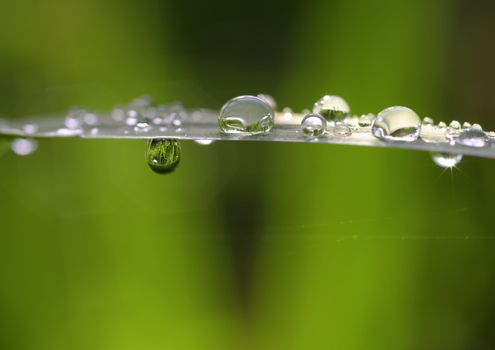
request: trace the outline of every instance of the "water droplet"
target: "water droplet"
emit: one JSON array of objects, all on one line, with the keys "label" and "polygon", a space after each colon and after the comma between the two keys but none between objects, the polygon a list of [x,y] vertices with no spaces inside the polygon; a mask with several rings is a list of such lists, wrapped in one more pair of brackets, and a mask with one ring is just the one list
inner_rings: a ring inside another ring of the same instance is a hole
[{"label": "water droplet", "polygon": [[451,168],[457,165],[462,159],[463,155],[461,154],[455,154],[439,152],[435,152],[431,154],[433,162],[437,165],[443,168]]},{"label": "water droplet", "polygon": [[303,119],[301,123],[301,129],[305,135],[314,136],[318,136],[322,135],[325,131],[327,126],[327,121],[322,115],[314,113],[306,115]]},{"label": "water droplet", "polygon": [[26,156],[31,154],[35,152],[38,147],[38,144],[36,140],[32,139],[21,138],[17,138],[12,141],[11,146],[12,151],[16,154],[22,156]]},{"label": "water droplet", "polygon": [[181,156],[181,148],[178,140],[164,139],[152,139],[148,141],[146,155],[146,160],[149,166],[154,172],[162,174],[169,173],[175,170],[180,162]]},{"label": "water droplet", "polygon": [[39,128],[37,124],[33,123],[26,123],[23,127],[23,132],[26,134],[33,134],[37,132]]},{"label": "water droplet", "polygon": [[225,133],[233,133],[256,134],[268,132],[272,129],[274,122],[274,112],[270,105],[264,100],[255,96],[240,96],[230,100],[222,107],[218,121],[221,131]]},{"label": "water droplet", "polygon": [[119,106],[115,106],[112,111],[111,114],[112,119],[119,122],[124,121],[125,117],[126,117],[126,113],[123,107]]},{"label": "water droplet", "polygon": [[471,128],[473,129],[482,130],[483,130],[480,124],[472,124]]},{"label": "water droplet", "polygon": [[471,123],[467,122],[465,122],[462,124],[462,128],[465,129],[467,129],[471,127]]},{"label": "water droplet", "polygon": [[291,108],[287,107],[284,107],[282,111],[283,115],[283,119],[286,121],[290,121],[293,117],[293,111]]},{"label": "water droplet", "polygon": [[434,123],[433,119],[429,117],[425,117],[424,119],[423,117],[422,124],[423,125],[430,125]]},{"label": "water droplet", "polygon": [[83,118],[85,111],[81,109],[74,108],[69,111],[64,121],[65,126],[69,129],[78,129],[82,126]]},{"label": "water droplet", "polygon": [[330,121],[341,121],[349,115],[350,109],[347,103],[342,97],[330,95],[326,95],[320,99],[315,103],[313,108],[313,112],[321,115]]},{"label": "water droplet", "polygon": [[354,129],[358,127],[359,123],[359,117],[355,116],[349,116],[345,118],[343,122],[345,124],[352,127]]},{"label": "water droplet", "polygon": [[277,104],[275,100],[271,95],[265,94],[259,94],[256,96],[262,99],[266,102],[267,102],[270,107],[274,110],[278,109],[277,108]]},{"label": "water droplet", "polygon": [[348,126],[342,123],[336,123],[336,125],[332,128],[332,132],[335,136],[344,137],[350,136],[352,133],[351,128]]},{"label": "water droplet", "polygon": [[201,139],[197,139],[199,140],[194,140],[197,144],[202,145],[206,145],[204,146],[212,144],[214,141],[215,140]]},{"label": "water droplet", "polygon": [[95,113],[91,112],[86,112],[83,117],[83,120],[85,124],[92,126],[96,125],[99,121],[98,117]]},{"label": "water droplet", "polygon": [[486,134],[482,130],[470,128],[462,131],[457,138],[456,142],[464,146],[480,148],[485,146],[487,141]]},{"label": "water droplet", "polygon": [[137,132],[147,132],[151,130],[152,128],[151,124],[150,126],[146,121],[140,121],[135,125],[134,130]]},{"label": "water droplet", "polygon": [[449,124],[449,126],[450,128],[455,130],[459,130],[461,129],[461,125],[458,121],[454,120]]},{"label": "water droplet", "polygon": [[375,115],[370,113],[366,115],[362,115],[359,119],[359,126],[362,127],[370,127],[372,124],[375,118]]},{"label": "water droplet", "polygon": [[412,110],[406,107],[394,106],[395,107],[390,107],[380,112],[372,125],[372,134],[377,138],[389,141],[397,141],[410,142],[418,139],[421,121],[418,115]]},{"label": "water droplet", "polygon": [[431,143],[442,143],[448,141],[448,131],[446,127],[440,127],[433,124],[422,124],[420,131],[420,137],[424,142]]}]

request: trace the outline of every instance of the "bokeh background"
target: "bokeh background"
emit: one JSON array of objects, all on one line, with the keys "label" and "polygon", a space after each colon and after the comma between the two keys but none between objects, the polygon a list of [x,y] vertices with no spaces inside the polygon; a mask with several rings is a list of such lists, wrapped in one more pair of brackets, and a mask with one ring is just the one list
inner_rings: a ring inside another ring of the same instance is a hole
[{"label": "bokeh background", "polygon": [[[183,162],[174,174],[162,177],[150,171],[144,161],[144,142],[79,140],[43,140],[37,153],[23,158],[7,152],[0,159],[0,349],[367,349],[495,349],[495,254],[493,160],[466,158],[457,169],[446,171],[434,166],[426,152],[328,145],[219,142],[207,147],[183,141]],[[478,122],[488,130],[495,129],[493,87],[495,76],[495,4],[487,0],[288,0],[277,2],[118,0],[25,0],[0,2],[0,113],[9,119],[34,114],[64,113],[72,105],[104,110],[146,93],[163,103],[181,100],[186,106],[217,108],[235,95],[265,93],[275,96],[279,105],[302,110],[326,93],[343,95],[356,113],[376,112],[391,105],[406,105],[437,120]]]}]

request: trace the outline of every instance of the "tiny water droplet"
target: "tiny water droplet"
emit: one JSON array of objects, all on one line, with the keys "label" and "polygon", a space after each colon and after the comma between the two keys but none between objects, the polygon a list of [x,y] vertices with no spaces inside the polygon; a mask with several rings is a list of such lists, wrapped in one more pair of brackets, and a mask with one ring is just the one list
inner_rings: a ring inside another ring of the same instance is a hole
[{"label": "tiny water droplet", "polygon": [[292,119],[293,115],[293,110],[289,107],[284,107],[282,111],[283,115],[283,119],[286,121],[288,121]]},{"label": "tiny water droplet", "polygon": [[423,117],[422,124],[423,125],[430,125],[434,123],[433,119],[429,117],[425,117],[424,119]]},{"label": "tiny water droplet", "polygon": [[343,123],[338,122],[332,129],[332,132],[335,136],[344,137],[350,136],[352,133],[351,128],[345,124]]},{"label": "tiny water droplet", "polygon": [[20,156],[26,156],[31,154],[35,152],[38,147],[38,144],[36,140],[32,139],[21,138],[17,138],[12,141],[11,146],[12,151],[16,154]]},{"label": "tiny water droplet", "polygon": [[126,113],[124,108],[120,106],[115,106],[112,111],[111,114],[112,119],[119,122],[124,121],[125,117],[126,117]]},{"label": "tiny water droplet", "polygon": [[277,104],[275,100],[271,95],[265,94],[259,94],[256,96],[262,99],[268,103],[273,110],[276,110],[277,108]]},{"label": "tiny water droplet", "polygon": [[447,135],[448,137],[448,132],[446,127],[440,127],[433,124],[422,124],[420,131],[420,137],[424,142],[431,143],[441,143],[448,141]]},{"label": "tiny water droplet", "polygon": [[483,130],[480,124],[472,124],[471,128],[473,129],[482,130]]},{"label": "tiny water droplet", "polygon": [[433,152],[435,153],[431,153],[432,159],[435,164],[443,168],[451,168],[455,166],[462,160],[463,156],[462,154],[455,154],[439,152]]},{"label": "tiny water droplet", "polygon": [[421,121],[418,115],[412,110],[406,107],[398,106],[390,107],[380,112],[372,125],[372,134],[377,138],[388,141],[394,141],[411,142],[418,139]]},{"label": "tiny water droplet", "polygon": [[446,128],[447,126],[448,125],[444,122],[442,121],[440,122],[436,125],[440,128]]},{"label": "tiny water droplet", "polygon": [[194,142],[200,145],[205,145],[203,146],[209,145],[215,142],[213,141],[215,140],[203,139],[198,139],[193,141],[196,141]]},{"label": "tiny water droplet", "polygon": [[180,162],[181,156],[181,148],[178,140],[170,139],[152,139],[148,141],[146,153],[146,160],[149,167],[155,172],[161,174],[169,173],[175,170]]},{"label": "tiny water droplet", "polygon": [[375,118],[375,115],[370,113],[369,114],[363,115],[359,118],[359,126],[362,127],[370,127],[372,124]]},{"label": "tiny water droplet", "polygon": [[350,111],[349,105],[341,96],[325,95],[315,103],[313,108],[313,112],[321,115],[329,121],[341,121],[349,115]]},{"label": "tiny water droplet", "polygon": [[449,124],[449,127],[455,130],[457,130],[461,129],[461,125],[458,121],[454,120]]},{"label": "tiny water droplet", "polygon": [[318,136],[322,135],[325,131],[327,126],[327,122],[325,118],[321,115],[316,113],[310,113],[303,118],[301,122],[301,128],[304,134],[310,136]]},{"label": "tiny water droplet", "polygon": [[256,96],[246,96],[237,97],[230,100],[222,107],[218,121],[220,128],[223,133],[252,134],[256,134],[269,132],[272,128],[274,123],[274,111],[266,101]]},{"label": "tiny water droplet", "polygon": [[485,146],[487,141],[486,134],[482,130],[470,128],[469,129],[465,129],[461,132],[457,138],[456,142],[462,145],[470,147],[480,148]]},{"label": "tiny water droplet", "polygon": [[23,127],[23,132],[26,134],[33,134],[37,132],[39,128],[37,124],[33,123],[26,123]]},{"label": "tiny water droplet", "polygon": [[467,129],[471,127],[471,123],[467,122],[465,122],[462,124],[462,128],[465,129]]}]

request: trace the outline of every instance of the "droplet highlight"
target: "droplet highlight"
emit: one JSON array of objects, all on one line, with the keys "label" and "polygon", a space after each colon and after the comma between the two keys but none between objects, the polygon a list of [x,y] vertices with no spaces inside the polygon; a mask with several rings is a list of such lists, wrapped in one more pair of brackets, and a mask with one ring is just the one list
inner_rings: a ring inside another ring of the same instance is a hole
[{"label": "droplet highlight", "polygon": [[32,139],[21,138],[17,138],[12,141],[11,146],[11,150],[16,154],[20,156],[26,156],[30,155],[36,151],[38,147],[38,144],[36,140]]}]

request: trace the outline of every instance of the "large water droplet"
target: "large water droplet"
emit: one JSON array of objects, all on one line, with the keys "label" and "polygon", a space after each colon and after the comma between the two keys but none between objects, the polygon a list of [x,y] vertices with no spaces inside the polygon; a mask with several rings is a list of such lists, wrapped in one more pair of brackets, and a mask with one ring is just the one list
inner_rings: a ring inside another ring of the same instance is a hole
[{"label": "large water droplet", "polygon": [[35,152],[38,147],[38,144],[36,140],[32,139],[21,138],[17,138],[12,141],[11,146],[12,151],[16,154],[22,156],[26,156],[31,154]]},{"label": "large water droplet", "polygon": [[470,128],[462,131],[457,138],[456,141],[458,143],[465,146],[472,147],[480,148],[486,145],[487,138],[485,132],[479,129],[474,128]]},{"label": "large water droplet", "polygon": [[431,154],[433,162],[437,165],[444,168],[451,168],[457,165],[462,159],[463,155],[461,154],[453,154],[440,152],[436,152]]},{"label": "large water droplet", "polygon": [[330,95],[326,95],[320,99],[315,103],[313,108],[313,112],[321,115],[330,121],[341,121],[349,115],[350,111],[349,105],[347,103],[342,97]]},{"label": "large water droplet", "polygon": [[406,107],[394,106],[395,107],[390,107],[380,112],[377,116],[372,125],[372,134],[376,137],[388,141],[394,141],[411,142],[418,139],[421,121],[418,115],[412,110]]},{"label": "large water droplet", "polygon": [[264,100],[255,96],[240,96],[230,100],[222,107],[218,121],[221,131],[225,133],[235,133],[256,134],[268,132],[272,129],[274,122],[274,109]]},{"label": "large water droplet", "polygon": [[301,128],[304,134],[312,136],[318,136],[322,135],[325,131],[327,126],[327,122],[325,118],[319,114],[313,113],[306,115],[303,119],[301,123]]},{"label": "large water droplet", "polygon": [[178,140],[162,139],[152,139],[148,141],[146,155],[146,160],[150,168],[157,173],[163,174],[173,172],[180,162],[181,156],[181,148]]}]

